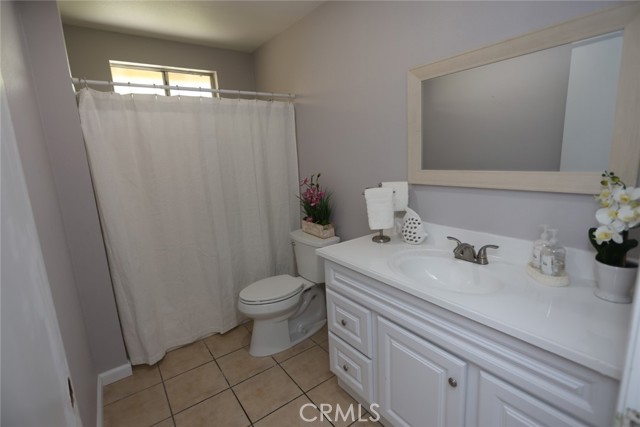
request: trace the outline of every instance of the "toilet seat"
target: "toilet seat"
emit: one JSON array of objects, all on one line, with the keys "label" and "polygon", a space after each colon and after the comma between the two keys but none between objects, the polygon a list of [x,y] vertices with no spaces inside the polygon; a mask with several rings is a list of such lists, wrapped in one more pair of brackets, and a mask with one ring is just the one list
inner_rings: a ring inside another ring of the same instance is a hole
[{"label": "toilet seat", "polygon": [[253,283],[241,291],[239,296],[242,303],[249,305],[260,305],[277,303],[299,295],[305,289],[305,280],[299,277],[295,278],[289,275],[280,275],[266,278]]}]

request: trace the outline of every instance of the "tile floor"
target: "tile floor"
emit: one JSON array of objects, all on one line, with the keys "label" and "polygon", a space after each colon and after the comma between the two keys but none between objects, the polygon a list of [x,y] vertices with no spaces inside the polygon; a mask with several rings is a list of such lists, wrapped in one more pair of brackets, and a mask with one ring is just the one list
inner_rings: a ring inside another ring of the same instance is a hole
[{"label": "tile floor", "polygon": [[[308,418],[317,418],[317,422],[304,422],[300,417],[300,407],[307,403],[339,405],[344,410],[351,404],[358,405],[351,397],[338,387],[336,378],[329,370],[328,344],[326,327],[310,338],[292,348],[270,357],[254,358],[248,352],[252,326],[246,323],[223,335],[214,335],[168,353],[160,362],[153,366],[142,365],[134,367],[132,376],[106,386],[103,391],[104,427],[196,427],[209,426],[232,427],[297,427],[301,426],[370,427],[382,425],[368,421],[345,422],[341,420],[330,422],[325,418],[321,421],[320,413],[311,406],[305,408],[303,414]],[[368,419],[368,413],[363,418]]]}]

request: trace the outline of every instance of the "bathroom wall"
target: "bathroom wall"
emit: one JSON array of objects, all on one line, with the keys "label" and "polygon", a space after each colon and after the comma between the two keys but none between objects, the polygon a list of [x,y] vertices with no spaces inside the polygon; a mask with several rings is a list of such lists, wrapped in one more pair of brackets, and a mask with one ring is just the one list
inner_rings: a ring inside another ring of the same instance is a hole
[{"label": "bathroom wall", "polygon": [[[50,70],[55,74],[55,63],[48,63],[44,57],[36,59],[32,56],[38,48],[33,46],[34,39],[44,34],[55,34],[55,20],[57,9],[55,2],[3,2],[1,4],[1,70],[21,161],[48,280],[80,412],[84,425],[93,425],[96,418],[97,373],[93,360],[78,289],[79,284],[74,269],[74,264],[67,233],[76,225],[65,223],[66,219],[61,209],[62,198],[58,192],[55,171],[49,154],[51,139],[55,133],[49,134],[51,124],[46,117],[47,113],[43,110],[47,104],[38,88],[40,83],[33,73],[34,67],[54,65]],[[39,310],[37,301],[23,301],[25,310]],[[30,333],[28,326],[14,319],[13,328],[23,328],[25,335]],[[70,106],[62,99],[56,108],[64,110]],[[114,351],[103,341],[103,351],[107,353]],[[28,383],[26,379],[24,384],[15,384],[16,387],[27,387]],[[54,48],[51,54],[62,54]],[[73,107],[73,95],[69,93],[71,103]],[[29,393],[28,388],[24,393],[24,399]],[[60,121],[59,126],[63,127],[67,124]],[[57,43],[63,43],[60,35]],[[51,39],[55,48],[56,39]]]},{"label": "bathroom wall", "polygon": [[[114,60],[217,71],[219,88],[226,89],[255,90],[252,55],[246,53],[144,37],[123,34],[68,25],[63,25],[64,33],[71,70],[74,77],[98,80],[112,80],[108,60]],[[111,90],[106,87],[94,87],[99,90]]]},{"label": "bathroom wall", "polygon": [[[381,181],[407,180],[407,127],[406,74],[409,69],[566,20],[614,4],[599,2],[327,2],[301,21],[264,45],[254,53],[257,90],[294,92],[298,95],[296,113],[301,177],[322,171],[322,181],[333,193],[337,231],[345,240],[369,233],[362,190]],[[597,206],[589,195],[579,195],[422,186],[412,185],[410,204],[426,221],[532,240],[538,237],[538,224],[549,223],[560,229],[560,239],[566,246],[588,249],[587,229],[595,223],[594,213]]]}]

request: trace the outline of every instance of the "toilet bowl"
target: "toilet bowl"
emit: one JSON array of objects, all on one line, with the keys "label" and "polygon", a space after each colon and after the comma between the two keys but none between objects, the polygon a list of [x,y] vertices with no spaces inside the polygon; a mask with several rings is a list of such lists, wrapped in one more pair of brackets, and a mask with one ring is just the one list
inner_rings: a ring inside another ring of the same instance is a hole
[{"label": "toilet bowl", "polygon": [[339,242],[339,238],[320,239],[299,230],[290,233],[294,249],[299,276],[283,275],[269,277],[253,283],[240,292],[238,310],[254,320],[250,349],[251,356],[267,356],[286,350],[314,334],[326,323],[326,312],[324,288],[324,273],[322,259],[315,255],[315,249]]}]

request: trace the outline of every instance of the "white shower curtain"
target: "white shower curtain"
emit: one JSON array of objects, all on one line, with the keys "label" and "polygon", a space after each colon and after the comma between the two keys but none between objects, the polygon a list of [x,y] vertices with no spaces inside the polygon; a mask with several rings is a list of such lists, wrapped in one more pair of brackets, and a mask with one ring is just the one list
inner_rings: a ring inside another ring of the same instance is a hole
[{"label": "white shower curtain", "polygon": [[152,364],[161,359],[167,350],[190,342],[209,333],[227,331],[238,324],[236,307],[239,291],[252,282],[271,275],[293,273],[294,265],[288,232],[299,227],[298,177],[293,105],[285,102],[185,97],[158,97],[151,95],[121,95],[84,89],[79,93],[79,108],[103,229],[123,332],[131,362]]}]

